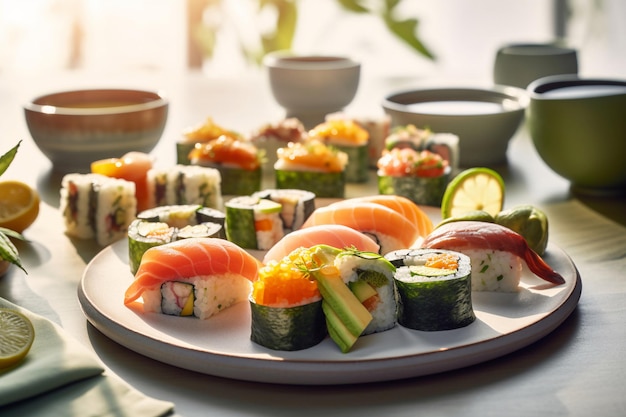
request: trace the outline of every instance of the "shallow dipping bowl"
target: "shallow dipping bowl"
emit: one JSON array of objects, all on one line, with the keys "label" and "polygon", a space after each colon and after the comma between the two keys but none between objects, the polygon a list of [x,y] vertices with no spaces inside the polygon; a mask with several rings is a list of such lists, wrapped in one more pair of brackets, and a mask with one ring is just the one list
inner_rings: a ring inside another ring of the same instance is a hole
[{"label": "shallow dipping bowl", "polygon": [[159,93],[139,90],[121,89],[92,89],[60,92],[41,96],[36,98],[24,106],[26,122],[31,135],[36,145],[52,163],[55,170],[63,172],[89,172],[91,162],[101,159],[120,156],[130,151],[150,152],[159,142],[165,127],[168,111],[168,100]]},{"label": "shallow dipping bowl", "polygon": [[506,153],[509,141],[518,129],[523,119],[528,100],[525,90],[515,87],[495,86],[489,89],[475,88],[439,88],[415,90],[395,93],[388,96],[383,100],[383,109],[390,115],[393,126],[402,126],[412,124],[419,128],[428,128],[435,133],[453,133],[459,137],[459,148],[460,166],[465,167],[498,165],[507,162]]},{"label": "shallow dipping bowl", "polygon": [[562,75],[542,78],[531,83],[528,88],[530,102],[527,112],[527,121],[533,142],[539,155],[551,169],[571,182],[574,190],[588,194],[605,194],[626,193],[626,80],[604,79],[589,79]]}]

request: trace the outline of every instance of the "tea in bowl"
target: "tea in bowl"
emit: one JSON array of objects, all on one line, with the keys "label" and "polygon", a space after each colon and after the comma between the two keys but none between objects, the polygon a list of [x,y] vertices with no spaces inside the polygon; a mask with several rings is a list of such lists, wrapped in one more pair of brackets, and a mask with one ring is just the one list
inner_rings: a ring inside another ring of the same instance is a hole
[{"label": "tea in bowl", "polygon": [[90,89],[58,92],[37,97],[24,106],[26,122],[31,135],[38,148],[52,163],[54,170],[61,172],[89,172],[91,162],[111,157],[119,157],[130,151],[150,152],[157,144],[164,130],[167,118],[169,102],[164,96],[156,92],[127,89]]},{"label": "tea in bowl", "polygon": [[527,111],[527,122],[534,145],[539,155],[552,170],[571,182],[573,191],[586,194],[603,195],[626,194],[626,80],[610,79],[587,79],[572,75],[558,75],[542,78],[535,81],[528,86],[530,102]]}]

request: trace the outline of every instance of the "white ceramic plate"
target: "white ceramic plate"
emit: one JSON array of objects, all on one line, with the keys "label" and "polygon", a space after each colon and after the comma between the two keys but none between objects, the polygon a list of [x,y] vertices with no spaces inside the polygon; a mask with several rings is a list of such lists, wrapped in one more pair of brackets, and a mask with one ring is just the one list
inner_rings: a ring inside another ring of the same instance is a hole
[{"label": "white ceramic plate", "polygon": [[171,316],[132,310],[123,304],[124,292],[133,279],[128,266],[127,242],[122,240],[104,249],[87,266],[78,290],[79,300],[87,319],[103,334],[127,348],[167,364],[211,375],[243,380],[275,383],[321,385],[361,383],[399,379],[436,373],[472,365],[504,355],[533,343],[558,327],[576,307],[581,293],[581,281],[575,265],[561,249],[553,245],[549,246],[545,260],[566,279],[566,284],[555,287],[525,270],[522,279],[522,288],[519,293],[473,293],[473,303],[477,320],[466,328],[437,332],[415,331],[398,326],[385,332],[361,337],[351,352],[343,355],[328,337],[315,347],[295,352],[272,351],[250,341],[250,316],[248,303],[240,303],[207,320]]}]

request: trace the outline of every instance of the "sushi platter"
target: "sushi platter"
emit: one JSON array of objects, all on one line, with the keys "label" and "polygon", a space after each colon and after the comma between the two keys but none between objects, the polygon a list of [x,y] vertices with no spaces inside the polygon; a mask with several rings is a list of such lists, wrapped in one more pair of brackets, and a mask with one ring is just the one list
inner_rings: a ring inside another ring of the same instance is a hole
[{"label": "sushi platter", "polygon": [[[472,292],[476,320],[466,327],[443,331],[416,331],[398,325],[390,330],[361,337],[350,352],[343,354],[329,338],[313,347],[297,351],[283,351],[267,349],[251,341],[250,303],[241,302],[206,320],[143,312],[141,308],[123,305],[124,293],[134,278],[129,267],[128,240],[120,240],[102,250],[88,265],[77,290],[81,307],[89,322],[105,335],[120,344],[138,353],[170,365],[210,375],[248,381],[287,384],[322,385],[349,384],[393,380],[428,375],[473,365],[505,355],[533,343],[556,329],[575,309],[581,293],[581,282],[577,269],[567,254],[554,244],[550,244],[544,258],[566,280],[564,285],[552,286],[524,268],[519,291],[514,293]],[[253,251],[257,258],[264,254],[258,251]]]}]

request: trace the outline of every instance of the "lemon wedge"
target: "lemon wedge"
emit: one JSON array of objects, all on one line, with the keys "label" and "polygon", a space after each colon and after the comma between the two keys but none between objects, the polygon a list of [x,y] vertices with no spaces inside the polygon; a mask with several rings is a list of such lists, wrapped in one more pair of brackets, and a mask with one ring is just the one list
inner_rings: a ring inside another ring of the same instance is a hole
[{"label": "lemon wedge", "polygon": [[26,184],[18,181],[0,181],[0,226],[21,233],[33,223],[39,214],[40,199],[37,191]]},{"label": "lemon wedge", "polygon": [[472,211],[483,211],[495,217],[502,209],[504,201],[505,188],[503,179],[497,172],[491,169],[483,167],[474,167],[461,172],[449,183],[442,199],[441,211],[442,219],[460,216]]},{"label": "lemon wedge", "polygon": [[35,337],[35,332],[31,321],[21,313],[12,309],[0,308],[0,369],[6,368],[20,362],[28,353],[31,347]]}]

